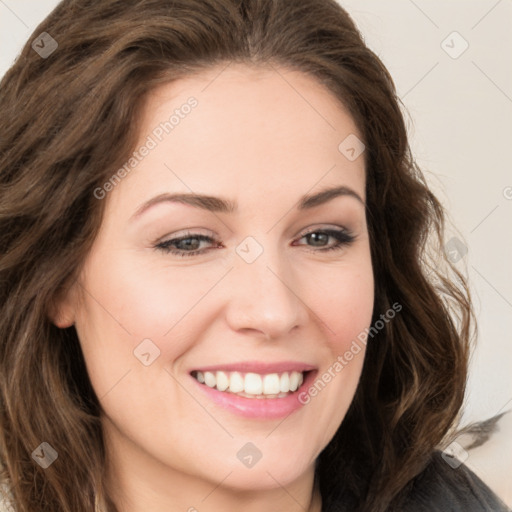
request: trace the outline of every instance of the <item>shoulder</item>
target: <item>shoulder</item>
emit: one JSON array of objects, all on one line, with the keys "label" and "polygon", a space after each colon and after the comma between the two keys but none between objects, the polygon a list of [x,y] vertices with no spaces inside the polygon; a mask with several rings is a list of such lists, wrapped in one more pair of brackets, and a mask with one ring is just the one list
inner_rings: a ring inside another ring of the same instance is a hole
[{"label": "shoulder", "polygon": [[455,512],[510,512],[510,510],[492,490],[474,473],[466,466],[450,459],[440,451],[436,450],[432,455],[431,460],[427,466],[418,476],[414,478],[409,487],[409,491],[404,502],[404,512],[430,512],[436,510]]}]

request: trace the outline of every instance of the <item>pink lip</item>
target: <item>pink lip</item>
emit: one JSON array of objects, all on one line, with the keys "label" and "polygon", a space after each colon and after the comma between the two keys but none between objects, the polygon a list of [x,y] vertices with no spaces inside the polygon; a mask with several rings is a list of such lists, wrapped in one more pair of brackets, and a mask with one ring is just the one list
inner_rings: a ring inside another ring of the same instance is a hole
[{"label": "pink lip", "polygon": [[316,369],[316,367],[311,365],[299,362],[288,361],[273,363],[269,363],[253,361],[248,361],[242,362],[228,364],[216,365],[205,367],[195,368],[191,370],[205,372],[207,371],[212,372],[219,371],[249,373],[265,374],[274,373],[279,373],[295,371],[300,372],[308,371]]},{"label": "pink lip", "polygon": [[[308,371],[301,386],[294,392],[283,398],[247,398],[228,392],[222,392],[201,383],[192,376],[190,377],[198,388],[202,392],[216,404],[225,409],[236,414],[247,418],[268,420],[282,418],[288,416],[302,407],[305,404],[299,400],[299,396],[307,390],[314,381],[317,371]],[[230,365],[219,367],[209,367],[213,371],[220,371],[230,367]],[[261,370],[261,367],[250,364],[249,367],[255,373],[263,373],[254,371],[255,367]],[[272,372],[289,371],[302,371],[294,369],[300,367],[296,365],[293,370],[272,370]],[[239,370],[241,366],[238,364],[235,369]],[[273,368],[278,366],[270,364]],[[214,370],[214,368],[219,368],[219,370]],[[269,364],[264,367],[268,368]]]}]

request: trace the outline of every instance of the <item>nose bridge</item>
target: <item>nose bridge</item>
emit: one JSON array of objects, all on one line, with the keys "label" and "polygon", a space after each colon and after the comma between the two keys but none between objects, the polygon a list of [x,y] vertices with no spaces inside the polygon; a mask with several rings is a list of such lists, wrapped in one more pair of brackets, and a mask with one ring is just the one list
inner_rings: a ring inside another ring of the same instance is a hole
[{"label": "nose bridge", "polygon": [[295,290],[298,286],[294,279],[292,270],[285,260],[286,256],[272,240],[272,236],[264,237],[260,236],[258,240],[254,237],[248,237],[239,244],[236,249],[237,253],[235,267],[231,276],[232,283],[228,311],[228,321],[233,329],[253,329],[263,332],[269,337],[285,336],[291,329],[305,322],[307,313],[304,304],[299,298]]}]

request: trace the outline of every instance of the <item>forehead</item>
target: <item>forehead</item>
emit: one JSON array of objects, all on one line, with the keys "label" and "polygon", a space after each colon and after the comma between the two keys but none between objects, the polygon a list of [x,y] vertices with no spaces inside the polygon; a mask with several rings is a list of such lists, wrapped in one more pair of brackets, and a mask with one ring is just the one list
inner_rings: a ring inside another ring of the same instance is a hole
[{"label": "forehead", "polygon": [[[229,63],[216,65],[185,77],[156,87],[147,95],[144,110],[143,128],[148,131],[156,118],[165,119],[169,117],[169,105],[181,105],[189,96],[194,96],[202,106],[194,111],[197,119],[199,112],[203,117],[214,115],[219,126],[236,118],[245,118],[246,123],[252,120],[258,120],[260,129],[266,126],[275,126],[274,122],[280,117],[289,130],[293,124],[297,131],[300,127],[304,133],[319,129],[335,131],[348,129],[357,135],[359,131],[348,111],[340,100],[315,77],[298,70],[274,65],[262,66],[253,66],[237,63]],[[264,124],[264,119],[268,120],[268,125]]]},{"label": "forehead", "polygon": [[[340,150],[340,144],[349,137],[361,137],[356,125],[341,101],[316,79],[301,72],[280,67],[250,67],[239,64],[224,64],[160,86],[147,95],[140,124],[139,148],[151,138],[156,144],[124,181],[123,188],[142,196],[170,191],[191,192],[229,196],[246,197],[247,201],[272,200],[269,190],[277,197],[287,191],[302,195],[326,186],[343,184],[355,189],[364,198],[364,157],[351,160]],[[193,97],[196,106],[184,108]]]}]

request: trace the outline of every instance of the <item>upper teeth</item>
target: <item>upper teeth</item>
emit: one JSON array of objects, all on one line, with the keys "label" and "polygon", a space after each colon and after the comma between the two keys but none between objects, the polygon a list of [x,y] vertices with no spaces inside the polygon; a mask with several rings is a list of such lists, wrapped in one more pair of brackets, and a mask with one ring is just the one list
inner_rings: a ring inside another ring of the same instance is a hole
[{"label": "upper teeth", "polygon": [[203,383],[212,388],[214,387],[220,391],[228,391],[234,393],[253,395],[278,395],[282,393],[295,392],[303,382],[303,374],[297,371],[285,372],[280,374],[276,373],[262,375],[254,373],[226,372],[222,371],[210,372],[205,372],[197,371],[194,376],[199,382]]}]

